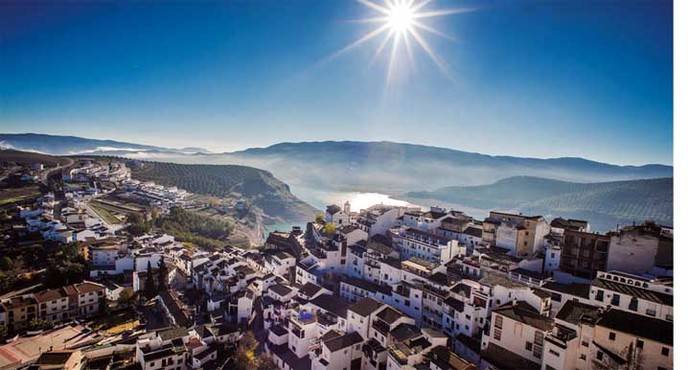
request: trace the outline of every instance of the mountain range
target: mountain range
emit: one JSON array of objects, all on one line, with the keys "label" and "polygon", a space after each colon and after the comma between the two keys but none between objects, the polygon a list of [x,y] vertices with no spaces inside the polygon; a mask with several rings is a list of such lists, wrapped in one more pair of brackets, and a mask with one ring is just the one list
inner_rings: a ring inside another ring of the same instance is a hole
[{"label": "mountain range", "polygon": [[350,191],[355,190],[384,192],[389,194],[424,189],[431,190],[446,186],[485,185],[511,176],[535,176],[566,181],[587,182],[672,177],[672,167],[663,165],[623,166],[593,161],[581,158],[561,158],[545,159],[504,156],[494,156],[451,149],[409,144],[386,142],[361,142],[346,141],[334,142],[281,143],[265,148],[250,149],[224,155],[237,162],[269,170],[288,183],[303,186],[312,186]]},{"label": "mountain range", "polygon": [[209,153],[205,149],[199,148],[185,148],[177,149],[130,143],[111,140],[92,139],[72,136],[65,136],[29,133],[21,134],[0,134],[0,148],[5,149],[14,149],[22,151],[35,152],[54,155],[70,155],[87,154],[92,155],[99,154],[106,155],[147,152],[154,153],[174,153],[178,154]]},{"label": "mountain range", "polygon": [[443,187],[434,191],[411,192],[404,195],[407,200],[420,203],[431,202],[463,206],[486,210],[505,210],[518,211],[527,214],[540,214],[549,218],[562,217],[589,220],[594,230],[601,231],[608,231],[620,225],[642,222],[649,219],[667,225],[673,225],[673,178],[666,178],[590,183],[576,183],[533,177],[511,177],[488,185]]},{"label": "mountain range", "polygon": [[[480,209],[511,209],[557,216],[589,219],[601,230],[623,223],[651,218],[663,223],[672,224],[672,166],[657,164],[635,166],[610,164],[577,157],[550,158],[546,159],[488,155],[432,146],[387,142],[332,141],[318,142],[281,143],[262,148],[253,148],[234,152],[212,153],[200,148],[176,149],[114,141],[35,134],[0,134],[0,146],[59,155],[75,154],[108,155],[182,164],[244,165],[269,171],[276,181],[286,182],[296,192],[307,199],[317,192],[377,192],[401,198],[419,200],[417,204],[444,203]],[[195,172],[203,168],[215,171],[214,167],[198,167]],[[651,181],[637,181],[646,179],[659,179]],[[284,204],[297,204],[289,200]],[[248,190],[248,183],[242,187]]]},{"label": "mountain range", "polygon": [[268,170],[277,177],[293,186],[342,191],[374,191],[395,194],[421,190],[432,190],[448,186],[486,185],[511,176],[529,176],[576,182],[597,182],[668,177],[673,176],[673,168],[667,165],[653,164],[634,166],[615,165],[576,157],[551,158],[547,159],[489,155],[429,146],[388,142],[329,141],[321,142],[281,143],[266,147],[226,153],[211,153],[200,148],[175,149],[113,141],[38,134],[0,134],[0,146],[57,155],[84,154],[111,155],[188,164],[240,164]]}]

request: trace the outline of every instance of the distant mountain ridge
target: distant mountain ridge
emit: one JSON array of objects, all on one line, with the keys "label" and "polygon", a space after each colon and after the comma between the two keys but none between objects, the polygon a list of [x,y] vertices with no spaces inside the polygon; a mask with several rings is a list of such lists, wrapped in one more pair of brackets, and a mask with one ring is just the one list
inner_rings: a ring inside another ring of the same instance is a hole
[{"label": "distant mountain ridge", "polygon": [[673,168],[667,165],[653,164],[637,166],[624,166],[571,157],[545,159],[490,155],[430,146],[389,142],[332,141],[289,143],[281,143],[262,148],[253,148],[235,152],[221,153],[202,152],[201,148],[173,149],[104,140],[98,140],[35,134],[0,134],[0,145],[55,154],[70,154],[82,151],[86,154],[121,156],[156,161],[189,164],[234,164],[250,166],[270,171],[273,175],[294,187],[317,189],[325,191],[360,191],[399,194],[422,189],[430,190],[448,186],[462,186],[490,184],[506,177],[519,176],[533,176],[573,182],[598,182],[666,177],[673,177]]},{"label": "distant mountain ridge", "polygon": [[428,146],[387,142],[356,142],[350,141],[328,142],[282,143],[263,148],[254,148],[226,154],[236,162],[267,169],[289,183],[333,187],[345,190],[356,190],[402,192],[423,188],[430,189],[454,185],[479,185],[491,183],[510,176],[531,176],[557,179],[567,181],[587,182],[667,177],[672,176],[673,170],[671,166],[652,164],[640,166],[621,166],[572,157],[546,159],[496,156]]},{"label": "distant mountain ridge", "polygon": [[629,224],[633,222],[640,222],[650,219],[662,224],[673,225],[673,178],[664,178],[593,183],[576,183],[533,177],[512,177],[501,180],[489,185],[444,187],[433,191],[411,192],[405,195],[410,199],[438,201],[453,204],[458,204],[481,209],[493,209],[516,210],[530,214],[540,214],[553,217],[558,216],[590,220],[595,230],[604,231],[612,229],[618,224]]},{"label": "distant mountain ridge", "polygon": [[139,152],[166,153],[193,153],[200,152],[207,153],[206,149],[198,148],[189,148],[177,149],[130,143],[112,140],[91,139],[73,136],[68,136],[26,133],[20,134],[0,134],[0,148],[13,149],[24,151],[36,152],[53,155],[101,154],[106,155],[112,155]]}]

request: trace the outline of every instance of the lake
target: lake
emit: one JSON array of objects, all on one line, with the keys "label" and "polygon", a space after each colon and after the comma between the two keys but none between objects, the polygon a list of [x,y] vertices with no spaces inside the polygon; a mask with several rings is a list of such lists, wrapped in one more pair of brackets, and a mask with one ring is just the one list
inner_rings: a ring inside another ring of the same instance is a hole
[{"label": "lake", "polygon": [[[381,204],[397,206],[418,206],[427,209],[432,206],[437,206],[462,211],[475,218],[482,219],[488,216],[488,210],[473,208],[458,204],[444,203],[435,200],[423,199],[412,199],[409,202],[404,200],[394,198],[390,195],[376,192],[347,192],[316,190],[311,188],[303,187],[291,187],[291,191],[299,198],[323,212],[327,205],[335,204],[342,207],[346,200],[350,202],[352,211],[357,212],[370,207],[374,205]],[[290,231],[293,225],[299,225],[305,227],[306,222],[288,222],[279,224],[267,225],[265,230],[270,231],[276,230],[285,232]]]},{"label": "lake", "polygon": [[361,210],[377,204],[382,204],[398,206],[407,206],[414,205],[406,201],[392,198],[390,195],[373,192],[345,192],[317,190],[309,188],[297,187],[292,187],[291,190],[296,196],[320,210],[324,210],[327,205],[335,204],[342,207],[345,202],[349,201],[351,206],[351,210],[357,212]]},{"label": "lake", "polygon": [[[310,188],[296,187],[291,187],[291,191],[299,198],[323,212],[327,205],[335,204],[342,207],[346,201],[350,201],[351,210],[355,212],[368,208],[374,205],[381,204],[397,206],[415,206],[412,203],[402,200],[392,198],[386,194],[371,192],[343,192],[315,190]],[[297,225],[305,227],[305,222],[289,222],[285,223],[266,225],[266,231],[290,231],[293,225]]]}]

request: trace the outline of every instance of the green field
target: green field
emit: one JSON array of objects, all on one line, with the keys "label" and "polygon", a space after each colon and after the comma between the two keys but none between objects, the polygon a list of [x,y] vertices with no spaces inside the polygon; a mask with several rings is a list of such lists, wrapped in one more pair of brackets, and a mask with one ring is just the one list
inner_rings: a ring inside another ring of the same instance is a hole
[{"label": "green field", "polygon": [[110,224],[117,224],[122,223],[125,218],[129,215],[134,213],[143,214],[147,211],[142,207],[132,203],[123,203],[111,200],[97,199],[89,202],[89,206],[105,221]]},{"label": "green field", "polygon": [[95,201],[90,201],[89,205],[94,212],[98,214],[99,217],[109,224],[118,224],[122,222],[111,209],[109,209],[99,202]]},{"label": "green field", "polygon": [[36,186],[27,186],[29,187],[0,189],[0,206],[7,205],[32,199],[39,197],[41,194],[40,189]]}]

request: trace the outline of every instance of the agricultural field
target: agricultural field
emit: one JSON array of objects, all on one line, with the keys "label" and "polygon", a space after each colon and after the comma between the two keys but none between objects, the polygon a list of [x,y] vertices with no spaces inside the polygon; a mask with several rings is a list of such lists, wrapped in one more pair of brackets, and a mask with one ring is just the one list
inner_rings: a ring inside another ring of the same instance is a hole
[{"label": "agricultural field", "polygon": [[96,201],[92,201],[88,203],[88,204],[91,209],[104,221],[109,224],[120,224],[126,219],[120,215],[118,218],[118,214],[107,207],[104,207],[101,202]]},{"label": "agricultural field", "polygon": [[18,203],[25,201],[34,199],[42,195],[38,186],[25,186],[27,187],[14,188],[10,188],[0,189],[0,207],[3,206]]},{"label": "agricultural field", "polygon": [[89,202],[89,207],[96,213],[106,222],[110,224],[118,224],[124,222],[130,214],[137,213],[143,215],[147,212],[146,208],[138,204],[132,203],[125,203],[106,198],[98,198],[100,199],[95,199]]}]

